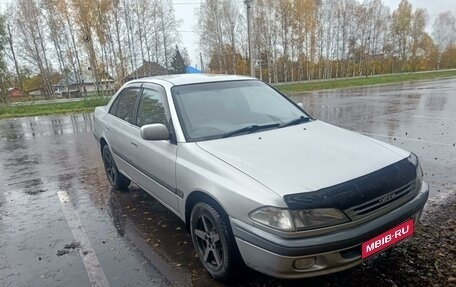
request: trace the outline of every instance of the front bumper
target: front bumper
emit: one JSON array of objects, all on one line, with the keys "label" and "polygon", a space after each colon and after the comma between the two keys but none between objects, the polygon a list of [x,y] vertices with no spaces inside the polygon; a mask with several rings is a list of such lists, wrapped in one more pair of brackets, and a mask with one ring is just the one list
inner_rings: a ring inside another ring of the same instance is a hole
[{"label": "front bumper", "polygon": [[[262,273],[279,278],[300,278],[316,276],[340,271],[354,266],[362,262],[361,255],[361,244],[366,241],[382,233],[411,218],[417,222],[429,195],[429,185],[424,181],[422,187],[416,197],[394,210],[361,225],[314,237],[293,239],[280,237],[254,227],[238,220],[230,218],[233,231],[240,253],[246,265]],[[295,261],[299,259],[311,258],[315,257],[315,264],[308,268],[298,269],[294,267]]]}]

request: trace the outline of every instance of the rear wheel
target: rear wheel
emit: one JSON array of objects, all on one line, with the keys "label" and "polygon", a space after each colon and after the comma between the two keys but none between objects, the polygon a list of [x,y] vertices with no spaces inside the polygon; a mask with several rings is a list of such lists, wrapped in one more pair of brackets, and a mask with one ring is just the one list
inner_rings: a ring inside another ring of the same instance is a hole
[{"label": "rear wheel", "polygon": [[227,281],[233,278],[237,273],[239,265],[239,258],[237,248],[229,226],[225,219],[221,216],[221,211],[207,203],[201,202],[195,205],[192,211],[190,220],[192,241],[200,260],[205,268],[213,278],[219,281]]},{"label": "rear wheel", "polygon": [[109,148],[108,145],[105,145],[102,150],[102,156],[106,174],[111,185],[115,188],[120,190],[124,190],[127,189],[131,181],[119,172],[116,166]]}]

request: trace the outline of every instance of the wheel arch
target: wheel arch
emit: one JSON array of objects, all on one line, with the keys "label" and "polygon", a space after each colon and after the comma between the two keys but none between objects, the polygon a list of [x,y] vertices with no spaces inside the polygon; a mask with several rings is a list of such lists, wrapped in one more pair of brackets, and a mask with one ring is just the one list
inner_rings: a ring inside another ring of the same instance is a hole
[{"label": "wheel arch", "polygon": [[191,212],[193,208],[196,204],[200,202],[204,202],[211,205],[219,211],[221,215],[226,221],[230,228],[230,232],[232,232],[231,227],[230,221],[228,215],[223,207],[221,203],[218,202],[215,198],[208,194],[204,192],[196,190],[190,193],[186,200],[185,205],[185,223],[187,232],[190,232],[190,220]]}]

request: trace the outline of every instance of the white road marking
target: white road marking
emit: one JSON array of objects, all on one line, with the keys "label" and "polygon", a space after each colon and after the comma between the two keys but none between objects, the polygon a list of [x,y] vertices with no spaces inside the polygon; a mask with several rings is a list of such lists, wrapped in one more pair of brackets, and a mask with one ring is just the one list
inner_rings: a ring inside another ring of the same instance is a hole
[{"label": "white road marking", "polygon": [[79,251],[89,279],[91,286],[96,287],[110,287],[108,282],[105,274],[102,269],[98,259],[89,241],[87,234],[86,234],[76,211],[70,200],[66,191],[60,190],[57,194],[61,203],[64,214],[69,226],[76,241],[80,243],[81,247]]},{"label": "white road marking", "polygon": [[383,135],[365,132],[362,132],[360,133],[368,136],[386,138],[397,138],[395,139],[410,141],[419,142],[436,145],[447,146],[453,146],[453,144],[445,143],[441,142],[424,140],[411,138],[402,137],[394,136]]}]

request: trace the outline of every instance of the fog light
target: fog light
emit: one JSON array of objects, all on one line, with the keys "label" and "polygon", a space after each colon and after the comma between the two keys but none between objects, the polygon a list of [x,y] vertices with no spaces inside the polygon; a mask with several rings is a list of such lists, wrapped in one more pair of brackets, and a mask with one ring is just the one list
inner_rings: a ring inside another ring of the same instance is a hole
[{"label": "fog light", "polygon": [[309,258],[304,258],[296,259],[293,264],[295,269],[307,269],[311,267],[315,264],[316,260],[316,258],[314,257],[307,257]]}]

